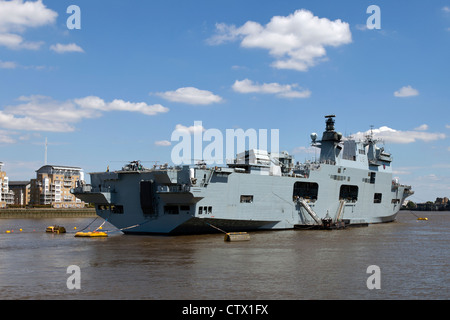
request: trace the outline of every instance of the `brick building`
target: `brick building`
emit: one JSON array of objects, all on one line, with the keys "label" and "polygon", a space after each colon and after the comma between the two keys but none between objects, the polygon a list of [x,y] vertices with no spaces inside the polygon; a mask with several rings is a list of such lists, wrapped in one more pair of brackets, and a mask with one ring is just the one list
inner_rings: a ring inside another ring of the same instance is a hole
[{"label": "brick building", "polygon": [[77,167],[48,165],[45,165],[36,171],[36,179],[31,179],[30,192],[30,205],[49,205],[55,208],[81,208],[85,206],[85,203],[70,193],[70,189],[75,188],[79,180],[84,180],[84,173],[81,168]]}]

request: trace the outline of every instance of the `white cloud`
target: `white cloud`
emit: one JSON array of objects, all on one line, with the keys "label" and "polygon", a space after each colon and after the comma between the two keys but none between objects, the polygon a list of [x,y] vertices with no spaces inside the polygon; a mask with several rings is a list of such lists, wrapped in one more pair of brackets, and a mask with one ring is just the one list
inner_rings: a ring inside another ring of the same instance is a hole
[{"label": "white cloud", "polygon": [[427,124],[423,124],[418,127],[413,130],[424,131],[428,130],[429,126]]},{"label": "white cloud", "polygon": [[106,102],[99,97],[91,96],[79,99],[69,100],[61,102],[45,96],[35,95],[27,97],[20,97],[21,104],[7,107],[0,111],[0,128],[17,130],[38,131],[61,132],[70,132],[76,130],[73,124],[85,119],[95,118],[101,116],[102,112],[115,111],[121,111],[136,112],[148,115],[155,115],[159,113],[164,113],[170,110],[158,104],[154,105],[148,105],[142,102],[136,103],[117,99],[110,102]]},{"label": "white cloud", "polygon": [[18,66],[17,65],[15,62],[9,61],[1,61],[0,59],[0,69],[14,69]]},{"label": "white cloud", "polygon": [[310,146],[311,147],[307,147],[301,146],[302,147],[297,147],[291,152],[294,154],[320,154],[320,150],[318,148]]},{"label": "white cloud", "polygon": [[209,104],[222,102],[224,100],[220,96],[216,95],[209,91],[205,90],[201,90],[194,87],[184,87],[178,89],[174,91],[169,91],[157,93],[155,94],[169,101],[189,104],[196,105],[209,105]]},{"label": "white cloud", "polygon": [[158,146],[171,146],[171,142],[167,140],[162,140],[160,141],[155,141],[155,145]]},{"label": "white cloud", "polygon": [[196,125],[187,127],[180,124],[177,124],[175,128],[175,131],[185,132],[189,134],[192,134],[205,131],[205,128],[201,125]]},{"label": "white cloud", "polygon": [[367,28],[367,24],[357,24],[356,23],[355,28],[360,31],[365,31],[370,29]]},{"label": "white cloud", "polygon": [[[422,126],[413,130],[407,131],[402,131],[393,129],[386,126],[383,126],[378,129],[373,129],[373,133],[375,138],[381,139],[385,142],[389,143],[406,144],[413,143],[419,140],[426,142],[428,142],[446,138],[446,135],[442,133],[435,133],[425,132],[426,129]],[[353,135],[352,134],[353,138],[358,139],[365,139],[363,138],[371,132],[367,131],[365,132],[359,132]]]},{"label": "white cloud", "polygon": [[17,142],[10,136],[16,133],[14,132],[9,131],[11,130],[5,131],[7,130],[0,130],[0,144],[9,144]]},{"label": "white cloud", "polygon": [[269,23],[264,26],[256,22],[248,21],[240,27],[232,25],[227,25],[222,23],[216,24],[216,34],[206,41],[212,45],[217,45],[230,41],[241,40],[241,46],[245,48],[261,48],[269,50],[269,54],[276,59],[272,66],[279,69],[289,69],[301,71],[307,71],[310,67],[315,66],[318,62],[326,59],[326,46],[336,47],[353,42],[352,39],[349,24],[340,20],[332,21],[326,18],[320,18],[313,15],[310,11],[302,9],[296,11],[288,16],[276,16],[272,17]]},{"label": "white cloud", "polygon": [[274,94],[279,97],[288,98],[307,98],[311,96],[311,91],[307,90],[298,91],[297,88],[301,89],[298,84],[283,85],[276,83],[272,83],[256,84],[251,80],[247,79],[241,80],[243,81],[236,80],[232,87],[234,91],[241,93],[253,93],[270,94]]},{"label": "white cloud", "polygon": [[8,33],[0,33],[0,46],[4,46],[10,49],[16,50],[23,49],[33,50],[37,50],[42,46],[43,42],[28,42],[23,40],[22,36],[16,34]]},{"label": "white cloud", "polygon": [[10,30],[22,32],[27,28],[32,27],[38,27],[55,22],[58,15],[55,11],[47,8],[42,2],[42,0],[34,1],[34,2],[19,0],[6,1],[0,0],[0,32],[4,32]]},{"label": "white cloud", "polygon": [[444,6],[442,9],[444,12],[449,13],[450,13],[450,7],[448,6]]},{"label": "white cloud", "polygon": [[15,69],[19,68],[29,70],[29,69],[36,70],[43,70],[47,68],[46,66],[39,66],[29,65],[27,66],[21,65],[13,61],[1,61],[0,59],[0,69]]},{"label": "white cloud", "polygon": [[5,46],[10,49],[26,49],[35,50],[39,49],[43,42],[29,42],[24,40],[18,33],[24,32],[28,28],[35,28],[54,23],[58,15],[55,11],[49,9],[39,0],[34,2],[19,0],[6,1],[0,0],[0,46]]},{"label": "white cloud", "polygon": [[394,96],[397,97],[408,97],[415,96],[419,95],[419,94],[418,90],[414,89],[409,85],[401,88],[397,91],[394,92]]},{"label": "white cloud", "polygon": [[161,113],[165,113],[169,111],[169,109],[159,104],[149,105],[143,102],[136,103],[124,101],[125,100],[116,99],[111,102],[107,103],[102,99],[98,97],[94,96],[90,96],[83,98],[74,100],[75,103],[84,109],[96,110],[103,111],[120,111],[137,112],[148,115],[152,116]]},{"label": "white cloud", "polygon": [[165,107],[160,104],[149,105],[143,102],[136,103],[132,102],[128,102],[120,99],[116,99],[109,103],[108,104],[108,111],[121,111],[136,112],[151,116],[156,115],[159,113],[165,113],[169,111],[169,109]]},{"label": "white cloud", "polygon": [[51,45],[50,48],[51,50],[61,54],[63,53],[72,52],[79,52],[84,53],[84,51],[81,47],[74,43],[66,44],[66,45],[57,43],[59,44],[53,45]]}]

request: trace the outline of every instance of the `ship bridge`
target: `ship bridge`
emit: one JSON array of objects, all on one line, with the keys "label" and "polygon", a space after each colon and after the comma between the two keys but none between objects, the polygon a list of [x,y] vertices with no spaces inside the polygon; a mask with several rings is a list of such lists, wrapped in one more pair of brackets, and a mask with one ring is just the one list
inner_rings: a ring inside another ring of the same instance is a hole
[{"label": "ship bridge", "polygon": [[311,145],[321,149],[319,162],[323,164],[338,165],[344,165],[350,167],[380,171],[392,172],[391,168],[392,156],[385,151],[383,147],[378,147],[377,143],[381,141],[373,138],[373,132],[365,136],[365,139],[361,141],[356,141],[350,138],[343,138],[342,133],[335,131],[335,115],[326,115],[326,129],[323,133],[321,140],[317,140],[317,133],[310,134],[312,141]]}]

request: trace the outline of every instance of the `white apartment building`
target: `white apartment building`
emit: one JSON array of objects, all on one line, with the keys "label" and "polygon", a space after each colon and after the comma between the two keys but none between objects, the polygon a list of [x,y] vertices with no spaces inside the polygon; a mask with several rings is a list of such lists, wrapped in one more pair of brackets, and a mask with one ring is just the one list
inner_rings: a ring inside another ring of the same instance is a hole
[{"label": "white apartment building", "polygon": [[6,172],[3,171],[3,167],[4,163],[0,161],[0,208],[6,208],[7,205],[15,203],[14,202],[14,195],[13,191],[9,190],[9,180],[7,176],[6,177]]}]

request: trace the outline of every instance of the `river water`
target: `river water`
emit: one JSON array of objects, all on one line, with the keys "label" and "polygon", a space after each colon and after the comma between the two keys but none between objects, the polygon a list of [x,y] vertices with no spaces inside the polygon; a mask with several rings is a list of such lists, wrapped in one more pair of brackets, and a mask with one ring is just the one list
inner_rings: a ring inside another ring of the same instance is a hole
[{"label": "river water", "polygon": [[[230,300],[367,299],[449,299],[450,235],[450,212],[414,212],[414,214],[428,217],[428,221],[420,221],[410,212],[401,210],[396,222],[365,227],[331,231],[276,231],[251,233],[251,240],[246,242],[224,242],[222,234],[171,237],[161,236],[138,236],[124,235],[107,224],[103,227],[111,232],[108,238],[75,238],[74,233],[92,223],[90,229],[96,228],[103,222],[100,218],[28,219],[0,219],[0,299],[97,299]],[[79,266],[79,289],[68,289],[67,280],[73,275],[66,270],[71,265]],[[379,266],[379,289],[368,289],[367,280],[373,275],[366,270],[373,265]],[[64,226],[69,233],[58,235],[45,233],[45,227],[55,224]]]}]

